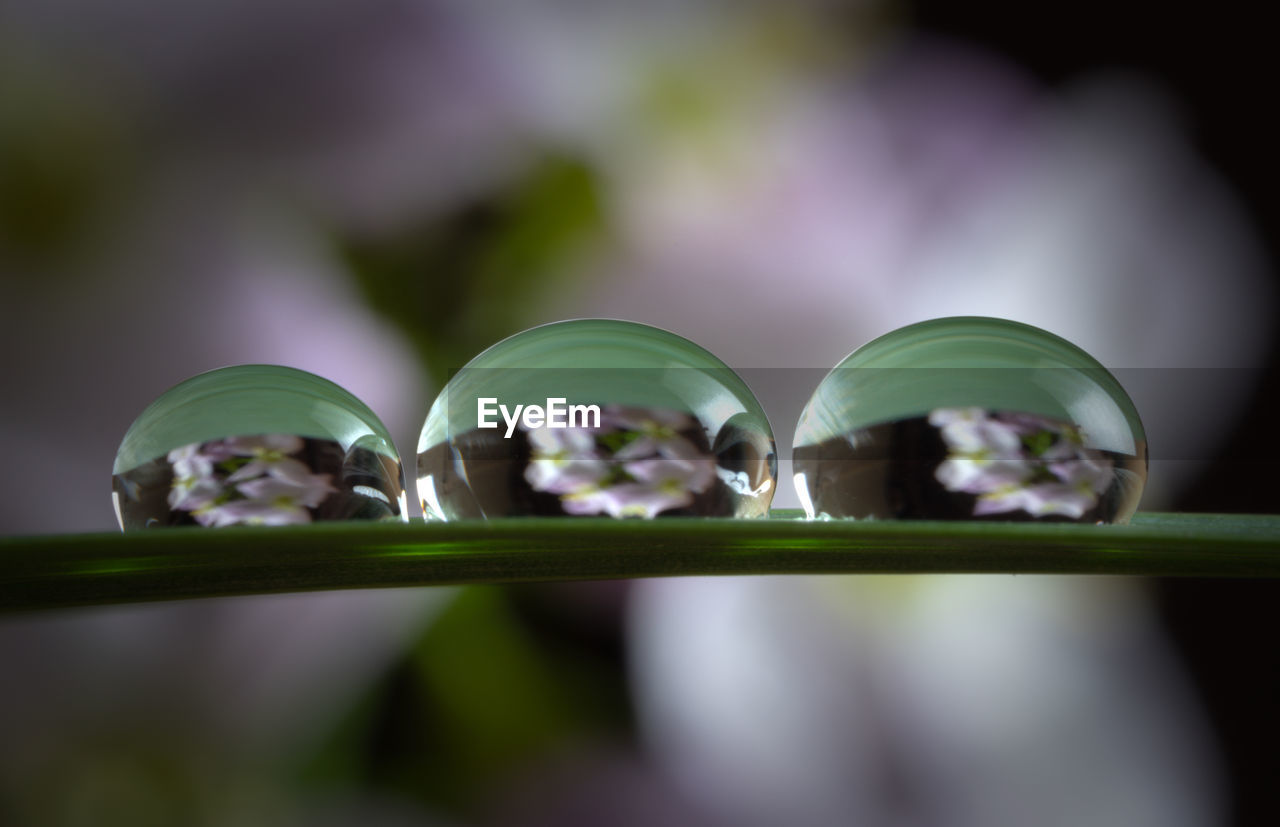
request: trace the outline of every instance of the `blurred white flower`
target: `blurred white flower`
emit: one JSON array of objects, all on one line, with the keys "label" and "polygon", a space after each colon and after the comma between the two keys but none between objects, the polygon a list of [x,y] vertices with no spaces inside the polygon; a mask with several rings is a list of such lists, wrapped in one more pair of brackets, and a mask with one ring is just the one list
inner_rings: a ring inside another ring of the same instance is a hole
[{"label": "blurred white flower", "polygon": [[893,825],[900,827],[1016,827],[1020,825],[1214,827],[1222,823],[1222,784],[1208,735],[1170,651],[1131,585],[1119,579],[876,576],[872,578],[686,578],[639,581],[633,595],[630,631],[631,673],[643,738],[690,800],[737,827],[826,827],[833,824]]}]

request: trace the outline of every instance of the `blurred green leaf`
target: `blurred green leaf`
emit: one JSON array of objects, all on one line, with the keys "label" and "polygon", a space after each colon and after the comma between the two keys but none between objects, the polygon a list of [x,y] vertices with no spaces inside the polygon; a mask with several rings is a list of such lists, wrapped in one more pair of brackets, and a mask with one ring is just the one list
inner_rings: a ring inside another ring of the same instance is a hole
[{"label": "blurred green leaf", "polygon": [[[99,222],[109,219],[134,170],[124,114],[80,77],[73,77],[55,67],[27,62],[0,49],[0,263],[47,271],[68,264],[97,230]],[[40,285],[48,280],[31,280]]]},{"label": "blurred green leaf", "polygon": [[434,620],[415,646],[306,767],[304,781],[330,790],[336,785],[373,788],[418,800],[432,810],[468,813],[481,808],[494,788],[567,742],[616,733],[624,699],[618,664],[588,664],[574,648],[558,645],[516,608],[509,589],[475,587],[463,590],[444,612]]},{"label": "blurred green leaf", "polygon": [[606,518],[532,518],[405,524],[354,522],[209,530],[199,527],[120,533],[0,538],[0,611],[239,594],[392,586],[535,582],[684,575],[820,573],[1075,573],[1255,577],[1280,577],[1280,515],[1138,513],[1129,525],[1050,523],[899,521],[806,521],[795,511],[773,511],[767,520],[699,519],[614,520]]},{"label": "blurred green leaf", "polygon": [[505,189],[448,215],[381,237],[341,237],[337,246],[368,303],[405,332],[435,381],[444,383],[451,368],[459,368],[485,347],[523,328],[539,298],[568,287],[571,264],[588,243],[603,237],[606,224],[596,177],[590,168],[575,159],[549,155],[535,164],[525,177]]}]

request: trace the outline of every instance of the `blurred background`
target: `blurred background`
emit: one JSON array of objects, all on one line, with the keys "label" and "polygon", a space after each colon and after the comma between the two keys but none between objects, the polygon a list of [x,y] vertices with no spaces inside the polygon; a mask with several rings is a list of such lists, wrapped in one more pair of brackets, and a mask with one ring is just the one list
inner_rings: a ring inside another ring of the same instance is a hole
[{"label": "blurred background", "polygon": [[[1181,10],[1089,1],[1058,9],[992,2],[626,2],[407,0],[161,3],[0,1],[0,415],[0,449],[13,469],[0,485],[0,533],[113,531],[108,472],[122,433],[149,401],[185,377],[230,363],[273,362],[310,370],[343,385],[379,412],[407,456],[441,382],[485,346],[535,323],[599,315],[655,324],[695,340],[745,375],[769,413],[785,463],[797,415],[820,376],[859,344],[907,323],[950,314],[996,315],[1035,324],[1076,342],[1130,381],[1153,451],[1145,510],[1276,512],[1269,429],[1277,376],[1274,232],[1280,228],[1276,125],[1265,116],[1275,65],[1260,11],[1241,3]],[[290,595],[51,613],[0,620],[0,825],[626,824],[723,825],[1277,824],[1280,663],[1272,637],[1280,592],[1272,583],[1028,577],[750,578]],[[774,506],[797,505],[787,482]]]}]

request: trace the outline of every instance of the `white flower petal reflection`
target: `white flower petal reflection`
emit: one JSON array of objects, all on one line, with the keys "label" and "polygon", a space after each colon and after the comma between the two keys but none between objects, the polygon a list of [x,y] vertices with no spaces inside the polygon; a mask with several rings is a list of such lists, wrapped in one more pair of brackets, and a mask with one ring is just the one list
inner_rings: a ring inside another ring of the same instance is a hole
[{"label": "white flower petal reflection", "polygon": [[171,509],[193,511],[207,507],[224,494],[225,490],[223,486],[216,478],[210,477],[184,476],[175,478],[168,496],[168,503]]},{"label": "white flower petal reflection", "polygon": [[937,428],[950,453],[935,471],[935,478],[949,491],[976,495],[973,516],[980,516],[1023,511],[1035,517],[1059,515],[1078,520],[1096,505],[1099,497],[1111,486],[1115,476],[1114,462],[1096,450],[1086,448],[1084,435],[1073,425],[1023,413],[990,413],[982,408],[939,408],[930,413],[928,421]]},{"label": "white flower petal reflection", "polygon": [[1078,519],[1096,504],[1097,498],[1091,491],[1060,483],[1042,483],[1025,487],[1010,487],[989,493],[980,496],[974,510],[975,515],[1003,513],[1021,510],[1035,516],[1061,515]]},{"label": "white flower petal reflection", "polygon": [[304,443],[300,437],[288,434],[267,434],[255,436],[239,436],[226,439],[222,443],[230,453],[237,456],[252,457],[249,462],[232,473],[227,481],[235,483],[253,478],[267,473],[277,479],[291,481],[304,486],[312,471],[306,464],[290,456],[302,450]]},{"label": "white flower petal reflection", "polygon": [[697,426],[697,420],[685,413],[678,411],[617,406],[606,406],[603,412],[602,426],[610,427],[618,430],[634,432],[639,436],[614,453],[615,458],[623,460],[645,457],[655,454],[675,459],[692,459],[703,456],[702,451],[680,432]]},{"label": "white flower petal reflection", "polygon": [[563,512],[573,515],[607,514],[616,518],[633,517],[652,518],[665,511],[687,507],[717,479],[717,460],[683,434],[699,427],[698,419],[681,411],[607,405],[602,408],[600,428],[540,428],[527,430],[532,455],[523,475],[535,491],[558,494]]},{"label": "white flower petal reflection", "polygon": [[624,464],[623,469],[637,481],[656,487],[670,487],[677,486],[683,490],[698,493],[704,492],[716,477],[716,464],[715,459],[704,456],[698,459],[677,459],[662,457],[654,457],[630,461]]},{"label": "white flower petal reflection", "polygon": [[1052,463],[1048,466],[1051,472],[1064,483],[1099,495],[1107,490],[1115,476],[1114,464],[1110,459],[1086,456],[1081,456]]},{"label": "white flower petal reflection", "polygon": [[311,475],[302,483],[266,477],[240,483],[236,488],[248,498],[282,505],[300,505],[310,507],[316,507],[330,494],[338,491],[330,483],[330,475]]},{"label": "white flower petal reflection", "polygon": [[171,450],[167,455],[167,459],[172,466],[175,477],[183,479],[196,478],[209,476],[213,471],[214,458],[202,452],[200,443],[194,443]]},{"label": "white flower petal reflection", "polygon": [[544,427],[528,431],[533,454],[524,476],[534,490],[560,494],[567,494],[601,483],[611,470],[596,447],[594,430],[582,428],[553,429]]},{"label": "white flower petal reflection", "polygon": [[622,483],[602,488],[589,489],[565,496],[561,501],[566,512],[574,515],[606,514],[615,518],[639,517],[652,518],[663,511],[687,506],[693,502],[692,494],[677,485],[658,486],[635,483]]},{"label": "white flower petal reflection", "polygon": [[1031,464],[1021,459],[991,459],[963,456],[941,462],[934,475],[948,490],[974,494],[982,494],[1008,486],[1017,485],[1030,478],[1033,472]]},{"label": "white flower petal reflection", "polygon": [[311,522],[310,512],[299,505],[250,499],[243,499],[229,502],[195,515],[203,524],[215,527],[222,527],[234,525],[280,525],[303,524]]},{"label": "white flower petal reflection", "polygon": [[654,457],[629,462],[622,466],[623,470],[633,481],[604,486],[590,486],[562,497],[562,505],[568,513],[579,515],[606,513],[615,518],[635,517],[652,518],[664,511],[685,507],[693,503],[695,494],[704,492],[716,477],[715,463],[713,459],[690,460]]},{"label": "white flower petal reflection", "polygon": [[330,494],[337,491],[330,483],[330,475],[309,475],[307,480],[301,483],[265,476],[237,484],[236,489],[244,498],[230,500],[195,512],[194,516],[201,524],[219,527],[234,525],[280,525],[310,523],[312,518],[308,508],[316,507]]},{"label": "white flower petal reflection", "polygon": [[987,418],[985,410],[978,408],[959,409],[937,409],[929,415],[929,423],[941,429],[943,438],[952,452],[970,454],[978,458],[1003,459],[1018,459],[1022,457],[1022,438],[1017,427],[1007,423]]}]

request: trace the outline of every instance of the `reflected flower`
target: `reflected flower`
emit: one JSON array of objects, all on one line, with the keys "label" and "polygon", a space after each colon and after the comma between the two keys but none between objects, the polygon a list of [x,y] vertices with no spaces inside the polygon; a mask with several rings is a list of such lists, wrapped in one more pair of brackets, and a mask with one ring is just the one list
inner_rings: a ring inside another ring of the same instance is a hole
[{"label": "reflected flower", "polygon": [[619,459],[639,458],[654,454],[677,459],[691,459],[702,455],[697,447],[679,432],[698,424],[690,415],[679,411],[619,406],[606,406],[602,413],[602,425],[607,424],[635,437],[616,452],[615,456]]},{"label": "reflected flower", "polygon": [[1087,488],[1060,483],[1043,483],[1024,487],[1008,486],[980,496],[974,510],[974,515],[984,515],[1022,510],[1037,517],[1057,514],[1078,519],[1096,504],[1097,496]]},{"label": "reflected flower", "polygon": [[285,433],[252,436],[239,436],[188,445],[170,451],[167,457],[173,468],[174,477],[168,497],[170,508],[190,512],[193,519],[200,525],[218,527],[237,524],[274,525],[311,522],[310,508],[318,507],[330,493],[336,493],[329,474],[313,474],[307,464],[287,454],[301,452],[306,445],[302,438]]},{"label": "reflected flower", "polygon": [[168,498],[170,508],[178,510],[194,511],[208,506],[224,494],[224,488],[218,480],[211,477],[186,476],[188,477],[175,477]]},{"label": "reflected flower", "polygon": [[216,453],[212,454],[202,451],[203,445],[199,442],[174,449],[168,453],[167,458],[173,469],[174,479],[167,500],[171,509],[192,511],[206,507],[223,494],[223,485],[214,476],[214,464],[218,457]]},{"label": "reflected flower", "polygon": [[331,493],[337,492],[330,483],[330,476],[317,474],[300,483],[264,476],[237,485],[236,489],[245,498],[229,500],[197,513],[195,518],[205,525],[220,527],[237,524],[252,525],[278,525],[311,523],[311,514],[307,507],[316,507]]},{"label": "reflected flower", "polygon": [[940,465],[934,475],[948,490],[973,494],[981,494],[1007,486],[1017,485],[1031,477],[1034,472],[1033,465],[1021,459],[994,459],[978,456],[959,454],[954,454]]},{"label": "reflected flower", "polygon": [[564,512],[574,515],[607,514],[614,518],[635,517],[652,518],[664,511],[688,506],[718,478],[716,458],[704,452],[682,433],[698,426],[696,418],[679,411],[626,407],[613,405],[602,408],[600,428],[540,428],[527,431],[533,454],[523,476],[536,491],[558,494]]},{"label": "reflected flower", "polygon": [[203,525],[218,527],[234,525],[280,525],[305,524],[311,521],[310,514],[305,508],[285,502],[278,503],[260,500],[244,499],[228,502],[196,515]]},{"label": "reflected flower", "polygon": [[941,434],[949,449],[949,457],[937,469],[935,476],[948,490],[973,494],[981,494],[1017,485],[1030,478],[1034,472],[1033,466],[1027,462],[1022,450],[1022,438],[1017,429],[1010,424],[989,419],[983,409],[977,408],[935,409],[929,416],[929,423],[940,428]]},{"label": "reflected flower", "polygon": [[594,486],[587,487],[561,498],[567,512],[575,514],[591,514],[606,513],[615,518],[635,517],[652,518],[663,511],[685,507],[693,503],[695,493],[703,493],[716,477],[714,458],[707,457],[695,460],[670,459],[662,457],[652,457],[628,462],[623,467],[624,476],[634,481],[617,483],[606,487]]},{"label": "reflected flower", "polygon": [[1100,495],[1106,491],[1115,476],[1115,472],[1111,461],[1100,457],[1080,456],[1049,464],[1049,469],[1053,475],[1066,484]]},{"label": "reflected flower", "polygon": [[609,473],[609,467],[596,447],[595,437],[591,429],[579,428],[539,428],[528,432],[533,454],[524,476],[535,490],[559,494],[566,494],[601,482]]},{"label": "reflected flower", "polygon": [[928,421],[937,428],[950,453],[935,471],[935,478],[949,491],[977,495],[973,515],[978,516],[1023,511],[1034,516],[1063,515],[1077,520],[1096,505],[1099,496],[1109,488],[1115,475],[1112,461],[1099,452],[1085,447],[1084,435],[1075,426],[1024,413],[989,413],[982,408],[949,408],[932,410]]},{"label": "reflected flower", "polygon": [[248,498],[276,504],[282,507],[298,505],[316,508],[330,493],[336,493],[336,489],[330,484],[330,476],[326,474],[309,475],[305,482],[299,483],[267,477],[263,477],[238,484],[237,489]]},{"label": "reflected flower", "polygon": [[653,457],[626,462],[623,469],[636,480],[655,487],[668,487],[676,485],[685,490],[695,492],[704,491],[716,477],[716,464],[714,458],[704,455],[696,459],[670,459],[662,457]]},{"label": "reflected flower", "polygon": [[185,478],[196,478],[206,476],[212,473],[213,458],[201,452],[202,444],[196,443],[174,449],[168,453],[167,458],[173,467],[173,471],[176,477]]},{"label": "reflected flower", "polygon": [[269,434],[257,436],[238,436],[223,440],[223,444],[234,456],[251,457],[250,461],[232,473],[228,480],[233,483],[247,480],[266,473],[278,479],[304,484],[310,475],[310,470],[306,464],[289,456],[303,449],[303,440],[297,436],[285,434]]},{"label": "reflected flower", "polygon": [[1021,459],[1022,437],[1019,430],[1012,423],[999,421],[987,418],[985,410],[978,408],[938,409],[929,414],[929,423],[941,429],[943,438],[953,452],[970,454],[977,458],[1004,459]]},{"label": "reflected flower", "polygon": [[644,518],[653,518],[663,511],[686,506],[692,503],[693,497],[691,492],[681,487],[678,481],[673,480],[664,485],[651,485],[635,483],[622,483],[602,488],[590,488],[562,497],[562,503],[567,513],[578,515],[606,514],[615,518],[639,517]]}]

